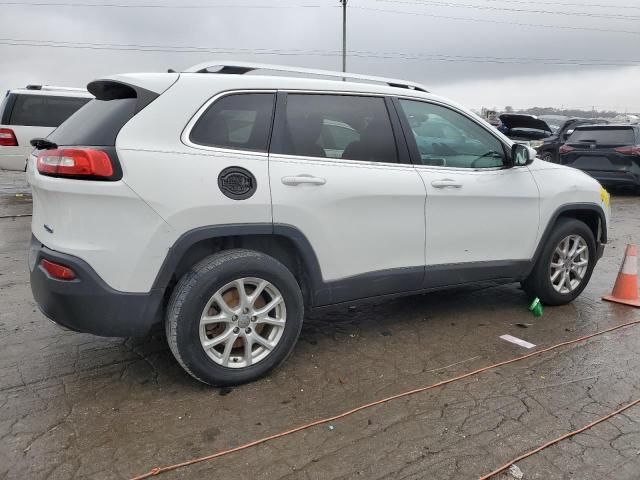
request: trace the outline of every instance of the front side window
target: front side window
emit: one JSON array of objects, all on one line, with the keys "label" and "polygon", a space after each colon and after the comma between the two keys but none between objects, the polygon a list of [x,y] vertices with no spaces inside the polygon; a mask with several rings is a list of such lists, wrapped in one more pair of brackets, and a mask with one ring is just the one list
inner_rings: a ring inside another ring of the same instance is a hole
[{"label": "front side window", "polygon": [[275,93],[239,93],[225,96],[211,104],[198,120],[191,131],[189,139],[194,143],[207,146],[264,152],[267,152],[275,99]]},{"label": "front side window", "polygon": [[482,127],[459,113],[441,106],[425,102],[401,99],[400,103],[410,125],[417,147],[422,165],[441,166],[459,168],[493,168],[505,166],[506,162],[503,146],[501,142]]},{"label": "front side window", "polygon": [[319,94],[288,94],[281,138],[281,151],[276,153],[302,156],[393,163],[398,160],[394,135],[384,99],[375,97]]}]

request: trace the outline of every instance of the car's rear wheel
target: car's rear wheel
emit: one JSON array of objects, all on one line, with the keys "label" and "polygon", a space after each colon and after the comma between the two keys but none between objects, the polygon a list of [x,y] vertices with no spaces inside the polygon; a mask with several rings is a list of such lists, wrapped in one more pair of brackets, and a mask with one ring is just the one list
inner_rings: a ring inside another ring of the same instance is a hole
[{"label": "car's rear wheel", "polygon": [[187,372],[200,381],[215,386],[226,386],[244,383],[259,378],[278,365],[290,354],[297,340],[302,324],[304,307],[300,289],[294,277],[286,267],[273,258],[255,251],[243,250],[230,250],[207,257],[183,276],[174,290],[168,307],[166,325],[168,343],[175,357]]},{"label": "car's rear wheel", "polygon": [[584,223],[576,219],[564,218],[558,221],[544,246],[531,274],[523,283],[524,290],[531,295],[539,297],[543,304],[550,305],[561,305],[573,301],[584,289],[589,281],[596,262],[596,243],[592,230]]}]

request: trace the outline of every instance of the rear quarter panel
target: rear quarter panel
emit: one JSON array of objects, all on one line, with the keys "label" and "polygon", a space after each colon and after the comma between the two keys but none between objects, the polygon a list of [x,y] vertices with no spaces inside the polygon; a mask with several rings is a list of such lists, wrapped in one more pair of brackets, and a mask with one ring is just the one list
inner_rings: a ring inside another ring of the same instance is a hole
[{"label": "rear quarter panel", "polygon": [[[247,223],[268,223],[272,221],[269,184],[268,155],[264,153],[246,152],[185,145],[181,140],[181,135],[190,120],[207,101],[222,91],[233,89],[237,84],[236,75],[214,76],[199,74],[186,82],[181,79],[125,125],[118,136],[116,146],[123,170],[123,179],[137,194],[173,228],[175,236],[171,244],[183,233],[201,226]],[[250,198],[238,201],[227,197],[218,189],[218,176],[223,169],[232,166],[239,166],[250,171],[257,180],[257,189]]]}]

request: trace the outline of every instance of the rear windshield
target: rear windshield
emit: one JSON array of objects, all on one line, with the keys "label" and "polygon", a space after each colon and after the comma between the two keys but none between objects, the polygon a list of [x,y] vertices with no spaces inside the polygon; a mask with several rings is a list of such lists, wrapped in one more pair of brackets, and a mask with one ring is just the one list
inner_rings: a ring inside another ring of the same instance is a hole
[{"label": "rear windshield", "polygon": [[569,139],[570,143],[594,142],[598,144],[615,145],[630,145],[636,143],[634,129],[630,127],[623,127],[619,128],[596,128],[576,129]]},{"label": "rear windshield", "polygon": [[11,94],[3,102],[12,110],[8,116],[8,125],[52,127],[57,127],[91,99],[90,98],[55,96]]},{"label": "rear windshield", "polygon": [[92,100],[79,110],[48,137],[52,141],[61,146],[77,145],[92,146],[114,146],[117,135],[122,127],[134,116],[137,104],[137,98],[120,98],[108,100]]}]

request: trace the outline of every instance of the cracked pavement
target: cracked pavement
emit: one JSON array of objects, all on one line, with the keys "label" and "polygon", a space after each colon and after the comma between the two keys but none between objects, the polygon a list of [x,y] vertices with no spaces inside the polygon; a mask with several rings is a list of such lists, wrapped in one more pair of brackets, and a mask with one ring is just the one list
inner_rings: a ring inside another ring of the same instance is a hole
[{"label": "cracked pavement", "polygon": [[[640,196],[614,195],[611,240],[587,290],[571,305],[547,309],[539,320],[527,311],[527,299],[517,285],[475,287],[362,305],[317,311],[307,317],[297,348],[285,364],[263,380],[230,390],[211,389],[192,380],[175,362],[161,333],[140,339],[110,339],[64,331],[40,315],[31,296],[25,257],[31,226],[29,217],[0,218],[0,479],[120,479],[147,472],[152,468],[210,454],[390,395],[435,382],[530,352],[497,338],[507,333],[544,347],[640,318],[640,311],[600,301],[600,296],[610,292],[627,243],[640,238]],[[165,474],[158,478],[267,479],[476,479],[520,454],[605,415],[640,396],[640,326],[623,329],[435,389],[378,406],[328,425],[320,426],[225,457]],[[640,407],[635,407],[589,430],[518,463],[526,479],[640,479]],[[0,173],[0,212],[4,215],[25,214],[30,210],[30,198],[19,174]]]}]

